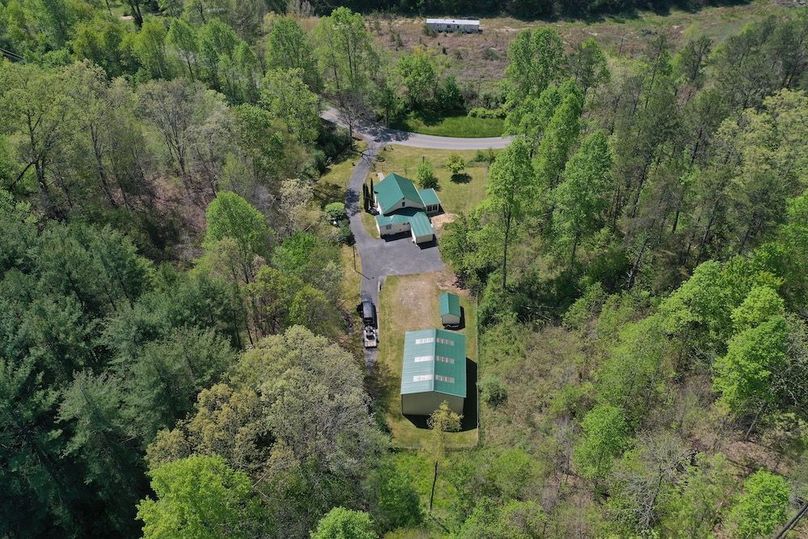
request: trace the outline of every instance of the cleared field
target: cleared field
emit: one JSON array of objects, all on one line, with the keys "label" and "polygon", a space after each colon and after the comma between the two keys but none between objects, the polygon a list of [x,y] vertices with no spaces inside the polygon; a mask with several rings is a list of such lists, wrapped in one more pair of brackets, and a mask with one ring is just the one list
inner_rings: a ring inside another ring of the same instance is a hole
[{"label": "cleared field", "polygon": [[[405,331],[435,327],[441,327],[438,309],[438,294],[440,289],[450,289],[453,276],[447,272],[385,278],[380,295],[380,339],[377,370],[381,392],[380,404],[395,447],[406,449],[421,449],[429,439],[431,432],[422,420],[418,425],[400,413],[400,387],[401,367]],[[453,290],[460,294],[465,318],[465,327],[460,331],[467,336],[467,356],[470,360],[468,387],[472,389],[467,396],[463,422],[464,431],[447,434],[447,448],[454,449],[474,447],[478,441],[477,422],[476,369],[476,312],[473,303],[463,291]]]},{"label": "cleared field", "polygon": [[[377,173],[387,174],[395,172],[416,181],[416,171],[419,163],[424,159],[430,161],[439,183],[438,192],[445,213],[465,213],[477,206],[484,199],[489,165],[488,161],[475,161],[476,156],[488,156],[489,151],[465,151],[429,150],[392,145],[386,147],[374,164],[372,173],[375,182]],[[466,161],[465,174],[454,178],[445,164],[451,154],[457,154]]]},{"label": "cleared field", "polygon": [[470,117],[463,115],[432,119],[424,118],[415,114],[410,114],[397,128],[407,131],[431,135],[452,137],[475,138],[497,137],[502,135],[504,128],[504,120],[500,119]]},{"label": "cleared field", "polygon": [[431,37],[424,32],[424,19],[396,17],[385,14],[369,15],[369,26],[381,47],[388,49],[394,59],[417,46],[424,46],[435,54],[447,71],[478,92],[493,89],[503,77],[507,60],[507,49],[516,34],[526,28],[552,27],[557,30],[569,48],[591,36],[611,55],[636,56],[644,50],[656,34],[664,34],[675,49],[692,36],[706,35],[720,42],[751,22],[787,12],[789,8],[774,0],[755,0],[748,3],[703,8],[695,11],[672,9],[666,12],[641,11],[623,16],[611,16],[592,20],[524,21],[508,17],[482,17],[483,32],[479,34],[438,34]]}]

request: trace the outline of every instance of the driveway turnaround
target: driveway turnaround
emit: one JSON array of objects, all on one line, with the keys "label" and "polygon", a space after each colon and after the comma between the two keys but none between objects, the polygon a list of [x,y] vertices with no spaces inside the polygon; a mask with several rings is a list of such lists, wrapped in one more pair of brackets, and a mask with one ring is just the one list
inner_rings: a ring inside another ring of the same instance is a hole
[{"label": "driveway turnaround", "polygon": [[[396,130],[388,128],[374,122],[360,120],[355,122],[353,127],[354,133],[367,140],[372,140],[382,143],[430,149],[459,150],[473,150],[500,149],[509,145],[513,138],[509,137],[471,138],[434,136]],[[321,118],[344,127],[348,127],[344,117],[337,109],[330,107],[321,112]]]}]

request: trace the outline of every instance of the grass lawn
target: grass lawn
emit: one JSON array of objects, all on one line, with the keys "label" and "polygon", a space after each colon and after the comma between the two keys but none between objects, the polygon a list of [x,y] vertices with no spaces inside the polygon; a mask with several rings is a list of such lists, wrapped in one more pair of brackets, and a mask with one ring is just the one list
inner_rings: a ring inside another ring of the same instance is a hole
[{"label": "grass lawn", "polygon": [[354,142],[354,149],[348,151],[343,154],[333,163],[329,167],[319,180],[315,186],[315,194],[323,205],[328,203],[337,201],[342,202],[345,200],[346,190],[354,165],[368,145],[363,141]]},{"label": "grass lawn", "polygon": [[[441,288],[450,288],[451,277],[447,272],[387,277],[382,286],[379,311],[380,337],[378,360],[378,376],[382,395],[379,400],[386,424],[390,430],[394,447],[405,449],[421,449],[431,436],[431,430],[421,428],[402,415],[400,409],[400,388],[401,366],[405,331],[435,327],[441,327],[438,309],[438,293]],[[461,304],[464,314],[464,328],[460,331],[467,336],[467,356],[471,361],[470,368],[467,374],[469,379],[464,418],[464,431],[447,434],[447,448],[458,449],[474,447],[479,439],[476,427],[477,406],[476,389],[476,314],[473,302],[461,292]]]},{"label": "grass lawn", "polygon": [[[423,157],[432,163],[434,172],[439,182],[438,193],[445,213],[467,213],[479,204],[484,199],[489,165],[487,161],[473,161],[477,155],[478,151],[429,150],[395,145],[389,145],[379,155],[384,160],[377,160],[374,164],[372,173],[375,183],[377,171],[386,174],[395,172],[416,181],[416,170]],[[451,154],[460,155],[466,162],[465,176],[452,180],[450,171],[445,166],[448,159]],[[487,156],[488,150],[480,152]]]},{"label": "grass lawn", "polygon": [[497,137],[502,135],[504,128],[504,119],[479,118],[462,115],[430,119],[424,118],[412,112],[396,128],[407,131],[430,135],[453,137],[474,138]]},{"label": "grass lawn", "polygon": [[372,238],[379,239],[380,237],[374,216],[368,213],[363,211],[361,214],[361,220],[364,227],[368,233]]}]

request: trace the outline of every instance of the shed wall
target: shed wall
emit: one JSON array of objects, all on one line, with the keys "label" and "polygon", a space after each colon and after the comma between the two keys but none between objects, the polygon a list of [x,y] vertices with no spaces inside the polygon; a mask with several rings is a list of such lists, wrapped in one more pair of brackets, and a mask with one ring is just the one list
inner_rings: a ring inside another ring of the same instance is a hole
[{"label": "shed wall", "polygon": [[402,414],[407,415],[430,415],[437,410],[442,402],[446,401],[452,411],[459,414],[463,414],[464,399],[461,397],[433,392],[427,392],[423,393],[401,394]]}]

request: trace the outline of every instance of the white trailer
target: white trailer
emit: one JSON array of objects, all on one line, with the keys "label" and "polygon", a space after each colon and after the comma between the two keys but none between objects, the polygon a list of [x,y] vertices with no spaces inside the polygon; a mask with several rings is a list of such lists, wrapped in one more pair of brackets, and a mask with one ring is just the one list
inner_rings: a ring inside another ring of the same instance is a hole
[{"label": "white trailer", "polygon": [[475,19],[454,19],[432,18],[427,18],[426,23],[427,27],[437,32],[444,32],[477,33],[481,32],[480,21]]}]

